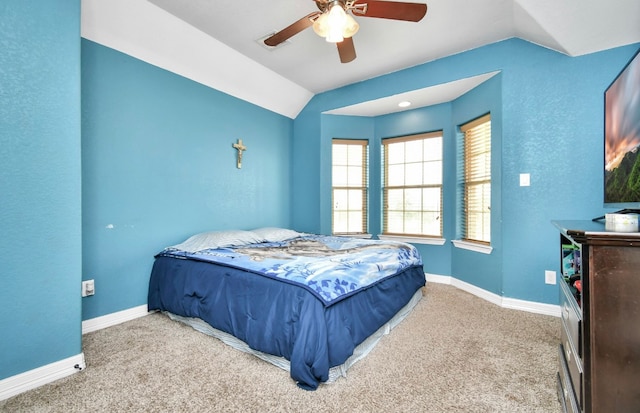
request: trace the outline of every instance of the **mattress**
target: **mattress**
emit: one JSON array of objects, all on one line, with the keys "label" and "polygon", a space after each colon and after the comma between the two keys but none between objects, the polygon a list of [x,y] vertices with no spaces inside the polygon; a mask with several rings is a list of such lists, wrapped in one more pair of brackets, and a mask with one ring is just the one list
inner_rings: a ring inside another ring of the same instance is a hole
[{"label": "mattress", "polygon": [[[422,291],[418,290],[411,299],[396,315],[360,344],[356,346],[353,353],[345,362],[340,365],[331,367],[329,370],[328,380],[323,384],[329,384],[334,382],[341,377],[346,377],[350,367],[360,360],[367,356],[385,335],[387,335],[410,314],[423,297]],[[244,342],[229,334],[214,328],[204,321],[198,318],[180,316],[166,311],[163,313],[173,320],[187,325],[200,332],[218,339],[230,346],[238,350],[251,354],[290,373],[290,363],[287,359],[252,349]]]}]

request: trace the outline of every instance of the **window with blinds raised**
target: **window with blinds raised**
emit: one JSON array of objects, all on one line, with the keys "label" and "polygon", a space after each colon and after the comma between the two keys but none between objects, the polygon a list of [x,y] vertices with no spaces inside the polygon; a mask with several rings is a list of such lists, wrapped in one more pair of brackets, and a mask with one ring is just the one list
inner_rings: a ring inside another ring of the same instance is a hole
[{"label": "window with blinds raised", "polygon": [[467,241],[490,244],[491,240],[491,123],[490,113],[459,127],[463,135],[463,173],[461,184],[463,197],[462,208],[462,238]]},{"label": "window with blinds raised", "polygon": [[383,163],[383,235],[399,235],[423,237],[442,237],[442,181],[443,171],[442,150],[443,138],[442,131],[387,139],[382,139]]},{"label": "window with blinds raised", "polygon": [[364,234],[368,232],[367,211],[368,187],[368,140],[333,139],[332,144],[332,233],[338,235],[351,235]]}]

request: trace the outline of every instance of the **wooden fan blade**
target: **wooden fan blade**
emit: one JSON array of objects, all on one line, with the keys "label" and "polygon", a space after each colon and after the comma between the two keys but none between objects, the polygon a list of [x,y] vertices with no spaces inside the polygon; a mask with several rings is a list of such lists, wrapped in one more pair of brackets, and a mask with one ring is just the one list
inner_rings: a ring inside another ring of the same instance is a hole
[{"label": "wooden fan blade", "polygon": [[362,13],[361,9],[356,8],[352,9],[352,14],[366,17],[370,17],[390,19],[417,22],[421,20],[426,14],[428,5],[419,3],[395,2],[380,0],[357,0],[354,5],[363,4],[367,4],[366,12]]},{"label": "wooden fan blade", "polygon": [[352,61],[356,58],[356,54],[354,45],[352,37],[344,38],[343,42],[336,43],[341,63],[347,63]]},{"label": "wooden fan blade", "polygon": [[264,41],[265,44],[273,47],[287,40],[305,29],[313,25],[313,18],[322,13],[318,11],[319,12],[314,12],[302,18],[266,39]]}]

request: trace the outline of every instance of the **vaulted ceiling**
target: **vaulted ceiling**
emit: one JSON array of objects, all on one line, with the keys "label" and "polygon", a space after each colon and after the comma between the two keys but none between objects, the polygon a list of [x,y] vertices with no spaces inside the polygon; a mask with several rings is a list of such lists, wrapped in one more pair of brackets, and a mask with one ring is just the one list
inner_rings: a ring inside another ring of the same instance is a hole
[{"label": "vaulted ceiling", "polygon": [[[313,0],[82,0],[82,33],[84,37],[293,118],[314,94],[510,38],[517,37],[571,56],[578,56],[640,41],[640,0],[426,0],[428,14],[418,23],[356,16],[360,28],[353,38],[357,58],[349,63],[340,63],[335,44],[326,42],[309,28],[292,37],[280,47],[266,47],[261,40],[319,8]],[[429,103],[449,98],[485,79],[466,79],[430,92]],[[371,115],[378,109],[361,108],[358,114]],[[421,94],[414,92],[414,101]]]}]

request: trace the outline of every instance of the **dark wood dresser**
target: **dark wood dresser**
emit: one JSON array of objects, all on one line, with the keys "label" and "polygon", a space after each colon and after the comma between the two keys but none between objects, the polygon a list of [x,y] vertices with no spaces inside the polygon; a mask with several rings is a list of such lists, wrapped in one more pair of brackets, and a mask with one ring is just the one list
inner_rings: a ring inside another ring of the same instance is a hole
[{"label": "dark wood dresser", "polygon": [[560,258],[561,262],[560,291],[560,301],[562,322],[561,340],[559,351],[558,395],[565,412],[602,413],[640,413],[640,233],[625,233],[606,231],[604,223],[588,221],[553,221],[554,225],[560,230]]}]

